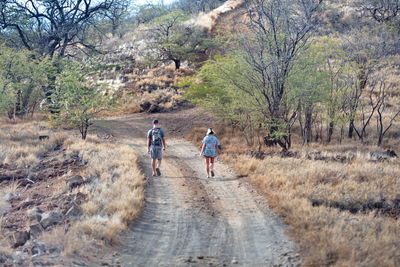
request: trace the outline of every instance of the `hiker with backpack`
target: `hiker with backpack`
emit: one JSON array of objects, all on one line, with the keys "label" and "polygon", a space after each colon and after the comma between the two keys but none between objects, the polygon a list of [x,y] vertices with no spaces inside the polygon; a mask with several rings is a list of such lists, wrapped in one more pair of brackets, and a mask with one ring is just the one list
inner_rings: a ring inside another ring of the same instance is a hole
[{"label": "hiker with backpack", "polygon": [[215,177],[214,168],[214,162],[219,153],[219,149],[220,143],[215,134],[214,130],[210,127],[207,132],[207,134],[204,138],[202,142],[202,148],[200,154],[202,156],[205,158],[205,167],[207,175],[207,178],[210,178],[210,174],[211,172],[211,177]]},{"label": "hiker with backpack", "polygon": [[147,134],[147,137],[148,155],[149,153],[152,160],[152,172],[153,176],[161,176],[160,165],[161,167],[162,155],[164,151],[165,153],[166,148],[165,135],[163,129],[159,127],[159,121],[157,120],[153,120],[153,128],[149,130]]}]

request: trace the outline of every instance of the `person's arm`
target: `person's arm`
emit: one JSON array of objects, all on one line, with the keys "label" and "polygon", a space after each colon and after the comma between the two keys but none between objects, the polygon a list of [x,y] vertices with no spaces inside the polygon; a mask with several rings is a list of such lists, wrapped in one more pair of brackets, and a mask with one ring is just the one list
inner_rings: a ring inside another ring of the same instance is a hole
[{"label": "person's arm", "polygon": [[217,155],[221,154],[220,153],[220,148],[219,150],[220,144],[220,143],[218,139],[217,140],[216,147]]},{"label": "person's arm", "polygon": [[203,142],[200,154],[200,156],[202,156],[204,152],[206,146],[204,142]]},{"label": "person's arm", "polygon": [[150,153],[151,141],[151,131],[149,131],[147,135],[147,149],[148,155]]},{"label": "person's arm", "polygon": [[162,139],[163,151],[166,151],[166,146],[165,133],[163,129],[161,129]]},{"label": "person's arm", "polygon": [[202,142],[201,153],[200,151],[200,156],[202,156],[206,147],[205,140],[206,136],[205,138],[203,138]]}]

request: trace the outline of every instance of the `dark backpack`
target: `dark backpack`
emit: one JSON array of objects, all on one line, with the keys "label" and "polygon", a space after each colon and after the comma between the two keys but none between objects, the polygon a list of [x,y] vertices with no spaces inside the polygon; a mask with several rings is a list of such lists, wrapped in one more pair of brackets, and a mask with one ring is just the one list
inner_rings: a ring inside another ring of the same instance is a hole
[{"label": "dark backpack", "polygon": [[155,128],[153,129],[152,130],[151,135],[152,139],[151,140],[151,144],[154,146],[162,146],[162,136],[161,129],[159,128]]}]

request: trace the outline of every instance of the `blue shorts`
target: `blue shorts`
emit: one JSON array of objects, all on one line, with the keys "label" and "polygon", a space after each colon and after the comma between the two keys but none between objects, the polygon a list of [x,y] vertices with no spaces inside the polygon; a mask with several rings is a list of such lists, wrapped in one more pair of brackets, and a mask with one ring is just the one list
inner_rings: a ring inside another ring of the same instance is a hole
[{"label": "blue shorts", "polygon": [[160,146],[151,146],[150,149],[150,157],[153,159],[162,159],[162,147]]}]

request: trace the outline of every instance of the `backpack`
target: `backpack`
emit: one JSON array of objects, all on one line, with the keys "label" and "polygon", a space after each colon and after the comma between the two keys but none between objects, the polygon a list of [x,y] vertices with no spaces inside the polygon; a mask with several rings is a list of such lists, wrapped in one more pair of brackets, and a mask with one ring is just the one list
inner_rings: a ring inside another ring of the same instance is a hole
[{"label": "backpack", "polygon": [[153,146],[162,146],[162,136],[161,129],[159,128],[153,128],[151,134],[152,138],[151,143]]}]

